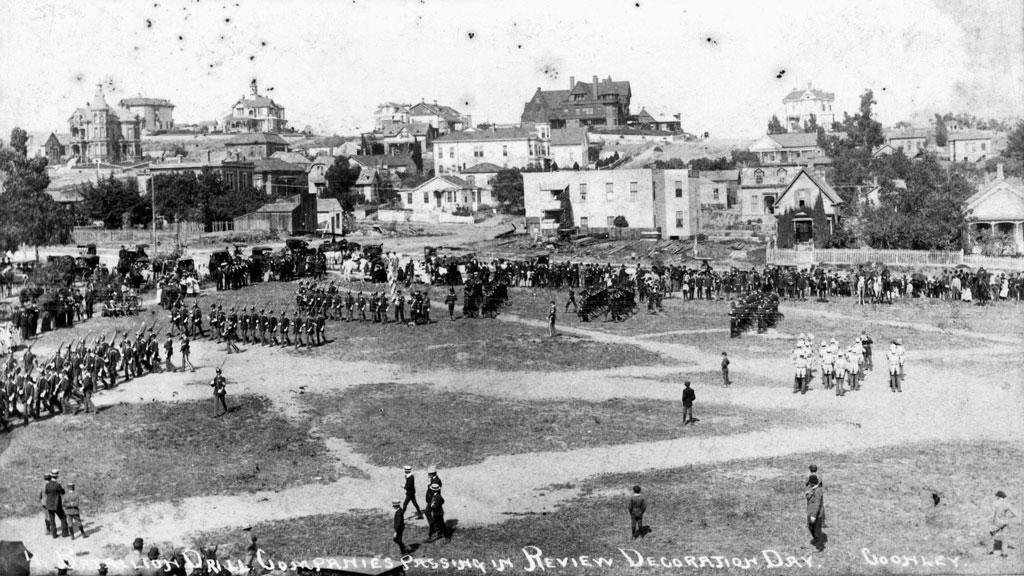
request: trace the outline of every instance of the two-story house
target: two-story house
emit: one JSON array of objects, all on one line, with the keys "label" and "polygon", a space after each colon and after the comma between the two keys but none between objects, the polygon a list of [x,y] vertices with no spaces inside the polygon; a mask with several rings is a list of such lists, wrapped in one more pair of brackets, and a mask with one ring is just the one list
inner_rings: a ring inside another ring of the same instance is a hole
[{"label": "two-story house", "polygon": [[795,88],[782,99],[785,109],[785,124],[790,132],[803,130],[804,125],[810,121],[811,115],[815,117],[817,125],[827,130],[831,129],[835,119],[833,108],[835,97],[834,93],[826,92],[814,88],[809,82],[806,89],[799,89]]},{"label": "two-story house", "polygon": [[230,113],[223,118],[222,126],[225,133],[279,133],[285,131],[287,124],[285,117],[285,108],[270,98],[259,94],[257,82],[253,80],[250,86],[250,94],[241,98],[233,105]]},{"label": "two-story house", "polygon": [[140,120],[141,129],[148,132],[156,132],[169,130],[174,128],[173,111],[175,107],[169,100],[160,98],[148,98],[140,96],[120,100],[118,106],[126,109]]},{"label": "two-story house", "polygon": [[817,145],[817,133],[794,133],[770,134],[762,137],[747,149],[758,156],[761,165],[775,165],[804,164],[811,160],[821,159],[825,157],[824,151]]},{"label": "two-story house", "polygon": [[950,162],[978,162],[994,155],[992,149],[992,138],[991,133],[975,131],[963,131],[955,133],[950,133],[947,137]]},{"label": "two-story house", "polygon": [[127,109],[110,107],[105,100],[102,85],[98,85],[93,101],[88,103],[85,108],[77,108],[69,118],[70,139],[65,145],[65,153],[81,162],[114,162],[139,160],[142,156],[140,120]]},{"label": "two-story house", "polygon": [[912,129],[894,129],[885,131],[885,143],[890,146],[893,150],[901,150],[905,156],[912,158],[924,152],[927,147],[927,143],[930,132],[928,129]]},{"label": "two-story house", "polygon": [[278,152],[288,151],[288,144],[280,135],[269,133],[253,133],[251,134],[243,134],[232,138],[224,143],[225,148],[233,155],[247,159],[267,158]]},{"label": "two-story house", "polygon": [[439,105],[436,100],[432,104],[424,101],[408,108],[409,123],[426,123],[433,127],[440,135],[463,130],[472,127],[472,116],[462,114],[448,105]]},{"label": "two-story house", "polygon": [[844,202],[837,192],[820,176],[809,170],[799,169],[795,177],[776,199],[775,210],[776,218],[789,210],[793,210],[793,228],[796,243],[804,243],[812,241],[814,237],[814,224],[813,209],[820,197],[828,222],[830,232],[834,229],[840,218],[840,209]]},{"label": "two-story house", "polygon": [[569,90],[553,90],[545,91],[538,87],[531,99],[525,104],[521,119],[522,123],[545,123],[554,128],[589,126],[625,126],[630,118],[629,106],[631,99],[631,87],[629,81],[613,81],[610,76],[603,81],[594,76],[591,83],[577,82],[574,77],[570,77]]},{"label": "two-story house", "polygon": [[[563,226],[567,208],[571,210],[572,225],[582,233],[595,232],[624,227],[657,234],[663,239],[686,239],[696,234],[698,230],[700,203],[697,191],[691,187],[689,171],[685,169],[667,170],[645,168],[643,169],[586,171],[530,172],[523,174],[527,232],[536,237],[554,235]],[[617,226],[616,221],[627,226]]]},{"label": "two-story house", "polygon": [[551,130],[549,125],[544,123],[512,128],[503,128],[477,129],[455,132],[437,138],[434,142],[434,166],[437,174],[456,174],[475,165],[487,162],[506,168],[523,168],[532,167],[540,169],[548,169],[551,161]]}]

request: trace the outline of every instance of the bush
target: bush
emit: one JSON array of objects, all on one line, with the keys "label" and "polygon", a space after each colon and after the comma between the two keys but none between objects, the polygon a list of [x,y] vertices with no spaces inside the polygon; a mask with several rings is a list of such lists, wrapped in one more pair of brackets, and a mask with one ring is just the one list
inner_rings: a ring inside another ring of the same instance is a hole
[{"label": "bush", "polygon": [[471,210],[467,207],[459,206],[454,209],[452,213],[455,216],[469,216],[472,214]]},{"label": "bush", "polygon": [[491,205],[486,204],[482,204],[478,206],[478,211],[481,212],[491,211],[492,209]]},{"label": "bush", "polygon": [[613,225],[618,228],[628,228],[629,226],[627,219],[622,215],[620,215],[615,217],[613,221]]},{"label": "bush", "polygon": [[659,146],[657,146],[653,148],[654,153],[655,152],[663,152],[663,149]]},{"label": "bush", "polygon": [[702,242],[707,240],[708,238],[706,234],[702,233],[698,233],[697,236],[697,241],[701,241]]}]

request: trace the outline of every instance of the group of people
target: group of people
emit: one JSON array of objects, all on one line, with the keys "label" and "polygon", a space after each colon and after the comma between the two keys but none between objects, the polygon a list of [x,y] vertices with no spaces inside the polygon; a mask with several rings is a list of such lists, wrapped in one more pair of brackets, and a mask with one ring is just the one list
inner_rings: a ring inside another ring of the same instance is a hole
[{"label": "group of people", "polygon": [[45,411],[49,416],[96,411],[91,397],[102,388],[107,389],[115,387],[120,380],[127,381],[152,373],[195,370],[190,359],[190,338],[184,334],[180,335],[177,351],[181,358],[180,368],[174,364],[175,344],[172,335],[168,333],[163,343],[158,341],[158,334],[151,326],[147,331],[144,326],[133,337],[126,330],[118,342],[116,334],[108,340],[106,336],[100,336],[90,343],[84,338],[76,344],[66,346],[62,343],[48,360],[41,363],[30,345],[18,362],[12,351],[8,353],[0,374],[0,426],[5,431],[9,428],[8,419],[19,417],[27,426],[31,418],[41,420]]},{"label": "group of people", "polygon": [[412,465],[405,465],[404,470],[404,481],[402,487],[404,494],[404,500],[396,499],[392,501],[393,513],[393,540],[399,547],[401,554],[405,555],[411,551],[404,543],[404,537],[406,513],[408,505],[412,503],[416,511],[415,519],[422,519],[426,517],[428,524],[428,534],[427,541],[432,541],[438,537],[442,537],[449,542],[451,538],[451,528],[446,524],[444,507],[445,501],[441,493],[442,483],[435,466],[428,466],[427,471],[427,488],[424,495],[424,508],[421,509],[417,500],[415,478]]},{"label": "group of people", "polygon": [[47,533],[54,539],[58,539],[57,528],[57,519],[61,524],[61,532],[60,537],[69,537],[74,541],[76,529],[82,538],[88,538],[81,519],[81,495],[76,489],[74,481],[68,481],[66,490],[59,482],[60,470],[54,469],[44,475],[44,484],[39,493],[39,501],[44,513],[44,520]]},{"label": "group of people", "polygon": [[[791,356],[794,367],[794,380],[793,393],[806,393],[816,373],[820,373],[821,382],[824,390],[834,390],[836,396],[845,396],[846,392],[860,390],[866,371],[873,370],[873,339],[863,330],[850,344],[844,347],[839,344],[836,339],[822,340],[816,350],[814,334],[800,334]],[[905,352],[901,339],[894,339],[886,355],[888,365],[890,389],[894,392],[902,392],[903,371]]]}]

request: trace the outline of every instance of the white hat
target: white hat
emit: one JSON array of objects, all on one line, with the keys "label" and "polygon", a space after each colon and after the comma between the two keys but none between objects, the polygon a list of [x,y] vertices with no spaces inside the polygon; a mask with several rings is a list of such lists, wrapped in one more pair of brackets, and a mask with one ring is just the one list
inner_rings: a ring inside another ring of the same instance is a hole
[{"label": "white hat", "polygon": [[55,477],[59,475],[59,470],[57,469],[52,469],[50,473],[51,477]]},{"label": "white hat", "polygon": [[404,468],[405,471],[410,471],[412,470],[412,466],[410,465],[405,465]]},{"label": "white hat", "polygon": [[436,472],[436,466],[432,465],[430,465],[427,469],[427,473],[430,474],[435,474]]}]

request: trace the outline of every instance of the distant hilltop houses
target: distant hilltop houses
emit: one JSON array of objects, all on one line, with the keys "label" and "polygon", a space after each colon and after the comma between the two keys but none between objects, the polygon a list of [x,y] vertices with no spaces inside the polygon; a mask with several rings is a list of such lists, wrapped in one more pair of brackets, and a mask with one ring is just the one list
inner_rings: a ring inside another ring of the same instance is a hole
[{"label": "distant hilltop houses", "polygon": [[228,133],[279,133],[284,132],[287,125],[285,117],[285,108],[270,98],[259,94],[257,82],[254,78],[250,85],[250,94],[244,95],[232,106],[231,112],[222,119],[223,132]]}]

